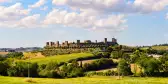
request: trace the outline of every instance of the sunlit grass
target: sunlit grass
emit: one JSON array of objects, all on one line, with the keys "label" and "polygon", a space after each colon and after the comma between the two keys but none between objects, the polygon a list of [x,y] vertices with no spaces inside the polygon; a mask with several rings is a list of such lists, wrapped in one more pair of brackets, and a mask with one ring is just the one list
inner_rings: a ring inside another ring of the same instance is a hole
[{"label": "sunlit grass", "polygon": [[152,46],[152,49],[161,50],[168,50],[168,46]]},{"label": "sunlit grass", "polygon": [[168,84],[167,82],[168,80],[168,78],[149,78],[143,77],[145,78],[135,77],[137,78],[131,77],[125,77],[120,80],[117,80],[117,77],[103,77],[99,76],[89,77],[73,78],[65,79],[57,79],[41,78],[32,78],[33,81],[36,81],[32,83],[28,82],[25,81],[26,78],[12,77],[2,77],[1,75],[0,80],[0,84],[164,84]]},{"label": "sunlit grass", "polygon": [[[45,64],[51,61],[62,62],[67,62],[69,60],[81,57],[86,57],[93,56],[93,54],[89,53],[73,53],[73,54],[59,55],[51,56],[43,58],[34,58],[30,59],[30,62],[36,62],[40,64]],[[28,60],[29,59],[25,60],[28,61]]]}]

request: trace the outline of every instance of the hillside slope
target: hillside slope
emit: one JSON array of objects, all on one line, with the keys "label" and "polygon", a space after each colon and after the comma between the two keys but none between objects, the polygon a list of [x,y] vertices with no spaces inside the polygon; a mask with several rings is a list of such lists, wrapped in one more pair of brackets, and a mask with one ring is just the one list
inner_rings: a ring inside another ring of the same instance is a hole
[{"label": "hillside slope", "polygon": [[[75,59],[81,57],[89,57],[94,55],[90,53],[73,53],[73,54],[59,55],[52,56],[40,58],[34,58],[30,59],[31,62],[37,62],[39,64],[45,64],[51,61],[62,62],[66,62],[72,59]],[[28,59],[25,61],[29,61]]]}]

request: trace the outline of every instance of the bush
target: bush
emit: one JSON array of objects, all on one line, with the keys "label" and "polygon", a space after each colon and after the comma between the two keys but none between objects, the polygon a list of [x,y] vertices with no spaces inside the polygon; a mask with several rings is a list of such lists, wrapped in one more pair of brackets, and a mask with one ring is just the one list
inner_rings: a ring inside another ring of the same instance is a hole
[{"label": "bush", "polygon": [[77,68],[73,68],[71,72],[70,70],[70,73],[68,73],[67,77],[71,78],[72,77],[79,77],[83,76],[84,73],[82,68],[78,67]]},{"label": "bush", "polygon": [[59,67],[58,63],[56,62],[51,61],[50,63],[49,61],[49,63],[45,65],[45,64],[40,65],[39,70],[38,68],[39,72],[39,76],[42,77],[46,77],[53,78],[58,77],[58,75],[56,71]]},{"label": "bush", "polygon": [[8,64],[5,63],[0,61],[0,75],[7,75],[7,68],[9,67]]},{"label": "bush", "polygon": [[1,55],[0,56],[0,61],[3,61],[7,59]]},{"label": "bush", "polygon": [[[7,72],[9,76],[13,76],[26,77],[28,76],[28,62],[25,62],[19,61],[14,64],[14,65],[7,69]],[[37,63],[31,63],[29,64],[30,76],[35,77],[39,76],[38,75],[38,71],[37,73],[38,67]]]},{"label": "bush", "polygon": [[123,51],[115,51],[111,53],[111,57],[115,59],[122,58],[122,57],[124,53]]},{"label": "bush", "polygon": [[7,69],[7,72],[8,76],[18,76],[17,69],[16,67],[11,67]]},{"label": "bush", "polygon": [[10,52],[12,53],[8,53],[7,56],[9,58],[16,58],[20,59],[24,56],[22,52]]},{"label": "bush", "polygon": [[94,71],[85,73],[85,76],[89,76],[88,77],[96,75],[101,76],[117,76],[118,74],[118,72],[111,70],[107,70],[109,71],[99,72]]},{"label": "bush", "polygon": [[54,70],[58,68],[59,66],[57,62],[54,62],[52,61],[47,64],[45,69],[48,70]]},{"label": "bush", "polygon": [[82,67],[80,67],[77,61],[73,61],[73,62],[69,64],[65,64],[62,66],[61,67],[60,72],[61,70],[60,75],[62,77],[69,77],[67,78],[76,77],[80,77],[84,75],[84,72]]},{"label": "bush", "polygon": [[113,61],[110,59],[103,58],[99,59],[95,61],[94,61],[91,63],[85,63],[83,66],[84,70],[87,71],[97,70],[111,67],[114,65]]},{"label": "bush", "polygon": [[41,71],[45,69],[46,68],[46,64],[41,64],[40,66],[39,64],[38,71]]},{"label": "bush", "polygon": [[116,67],[118,67],[118,71],[120,75],[130,75],[131,73],[131,69],[129,65],[126,61],[127,60],[121,59],[119,62],[118,66]]},{"label": "bush", "polygon": [[57,71],[55,70],[41,70],[39,73],[40,78],[41,77],[54,78],[61,78],[61,77]]},{"label": "bush", "polygon": [[[86,57],[81,57],[74,59],[69,60],[68,63],[71,63],[73,61],[81,61],[85,60],[98,59],[103,58],[103,57],[102,53],[100,53],[94,56]],[[107,57],[106,56],[106,58],[107,58]]]},{"label": "bush", "polygon": [[151,58],[147,60],[143,60],[145,61],[141,64],[141,66],[144,70],[144,74],[148,76],[153,76],[154,74],[154,72],[159,72],[159,68],[161,64],[160,63],[157,59]]},{"label": "bush", "polygon": [[110,53],[108,52],[103,52],[102,54],[102,58],[110,58]]}]

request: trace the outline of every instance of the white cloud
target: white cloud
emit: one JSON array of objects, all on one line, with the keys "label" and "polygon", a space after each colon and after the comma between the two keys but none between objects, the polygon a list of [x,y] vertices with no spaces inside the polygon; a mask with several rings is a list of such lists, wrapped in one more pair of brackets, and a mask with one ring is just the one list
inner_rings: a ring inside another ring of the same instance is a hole
[{"label": "white cloud", "polygon": [[0,3],[9,2],[11,2],[11,0],[0,0]]},{"label": "white cloud", "polygon": [[166,19],[168,20],[168,12],[166,15]]},{"label": "white cloud", "polygon": [[168,7],[168,0],[136,0],[133,2],[128,1],[124,0],[53,0],[53,4],[58,5],[67,5],[74,8],[85,9],[90,9],[95,10],[101,12],[112,12],[129,13],[149,13],[151,12],[163,10],[167,5]]},{"label": "white cloud", "polygon": [[[15,27],[33,27],[55,25],[59,24],[65,26],[75,27],[84,28],[88,30],[110,31],[120,31],[126,28],[127,28],[125,16],[125,13],[149,13],[162,10],[168,5],[168,0],[136,0],[132,2],[131,1],[121,0],[52,0],[52,3],[56,5],[65,5],[72,9],[73,12],[68,12],[70,11],[63,9],[65,10],[54,9],[45,16],[44,22],[40,17],[39,13],[34,15],[29,15],[30,10],[26,9],[23,8],[21,3],[17,3],[14,5],[8,7],[0,6],[0,17],[0,26]],[[33,5],[29,5],[30,8],[36,8],[40,7],[40,10],[47,10],[49,6],[43,6],[46,2],[48,0],[40,0]],[[111,13],[116,13],[117,12],[120,14],[113,14]],[[42,20],[43,24],[39,21]],[[166,15],[166,18],[168,18],[168,15]],[[7,25],[10,24],[12,25]]]},{"label": "white cloud", "polygon": [[[92,13],[87,13],[83,12],[83,13],[70,12],[70,13],[65,10],[61,10],[55,9],[52,11],[47,15],[45,21],[44,19],[44,23],[48,25],[55,24],[59,24],[67,26],[74,27],[84,28],[90,30],[98,30],[102,31],[100,30],[108,31],[106,30],[111,31],[116,31],[116,30],[118,31],[123,29],[126,28],[126,24],[125,26],[126,20],[124,19],[124,15],[113,15],[105,16],[102,14],[96,15],[92,15]],[[100,16],[102,17],[99,17]]]},{"label": "white cloud", "polygon": [[[146,14],[163,10],[168,6],[168,0],[126,0],[54,0],[51,2],[55,5],[68,6],[72,10],[78,12],[73,12],[69,13],[65,10],[59,11],[61,10],[54,10],[48,14],[44,22],[48,24],[60,24],[68,26],[79,27],[91,30],[100,30],[100,31],[104,30],[118,31],[127,28],[127,25],[125,25],[126,21],[124,15],[121,14],[125,14],[129,13],[133,14],[138,13],[142,14]],[[118,15],[114,15],[111,13],[119,13]],[[165,17],[168,18],[168,15]],[[78,11],[79,9],[80,11],[80,12]]]},{"label": "white cloud", "polygon": [[31,29],[32,27],[43,26],[41,25],[39,19],[40,21],[40,15],[38,14],[33,15],[29,15],[30,13],[29,14],[30,10],[29,9],[25,9],[23,8],[21,3],[17,3],[13,5],[8,7],[2,6],[0,6],[0,12],[1,10],[0,15],[0,27],[11,28],[26,28],[30,27]]},{"label": "white cloud", "polygon": [[1,10],[0,15],[0,21],[11,21],[16,20],[20,18],[29,14],[29,10],[23,9],[21,5],[23,5],[21,3],[17,3],[13,5],[8,7],[0,6],[0,12]]},{"label": "white cloud", "polygon": [[20,20],[19,19],[18,26],[19,27],[31,28],[41,26],[40,21],[40,14],[36,14],[34,15],[25,17]]},{"label": "white cloud", "polygon": [[38,14],[34,14],[36,15],[28,16],[24,17],[18,20],[8,21],[1,21],[0,23],[0,27],[14,28],[30,28],[43,27],[43,26],[40,21],[40,15]]},{"label": "white cloud", "polygon": [[29,5],[29,7],[33,8],[37,8],[44,5],[46,2],[46,0],[39,0],[39,1],[32,5]]},{"label": "white cloud", "polygon": [[140,8],[141,11],[148,12],[159,11],[163,10],[167,5],[168,7],[168,0],[135,0],[134,4],[135,6]]},{"label": "white cloud", "polygon": [[67,0],[53,0],[52,3],[59,5],[63,5],[67,3],[69,1]]}]

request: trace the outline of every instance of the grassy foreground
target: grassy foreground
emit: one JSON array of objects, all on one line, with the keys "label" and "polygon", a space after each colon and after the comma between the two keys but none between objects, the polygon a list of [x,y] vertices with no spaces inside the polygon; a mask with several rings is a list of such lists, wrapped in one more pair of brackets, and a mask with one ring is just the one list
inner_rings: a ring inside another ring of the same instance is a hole
[{"label": "grassy foreground", "polygon": [[77,78],[61,79],[57,79],[41,78],[35,78],[31,79],[34,81],[31,83],[29,83],[25,81],[26,79],[27,78],[11,77],[6,77],[0,76],[0,84],[168,84],[167,80],[168,82],[168,79],[166,78],[142,78],[136,77],[138,78],[130,77],[124,77],[123,79],[119,80],[116,79],[116,77],[85,77]]},{"label": "grassy foreground", "polygon": [[[44,58],[34,58],[29,61],[34,62],[36,62],[40,64],[45,64],[51,61],[64,62],[68,61],[69,60],[81,57],[89,57],[94,55],[90,53],[73,53],[73,54],[59,55],[46,57]],[[27,61],[28,61],[28,60],[27,59]]]}]

